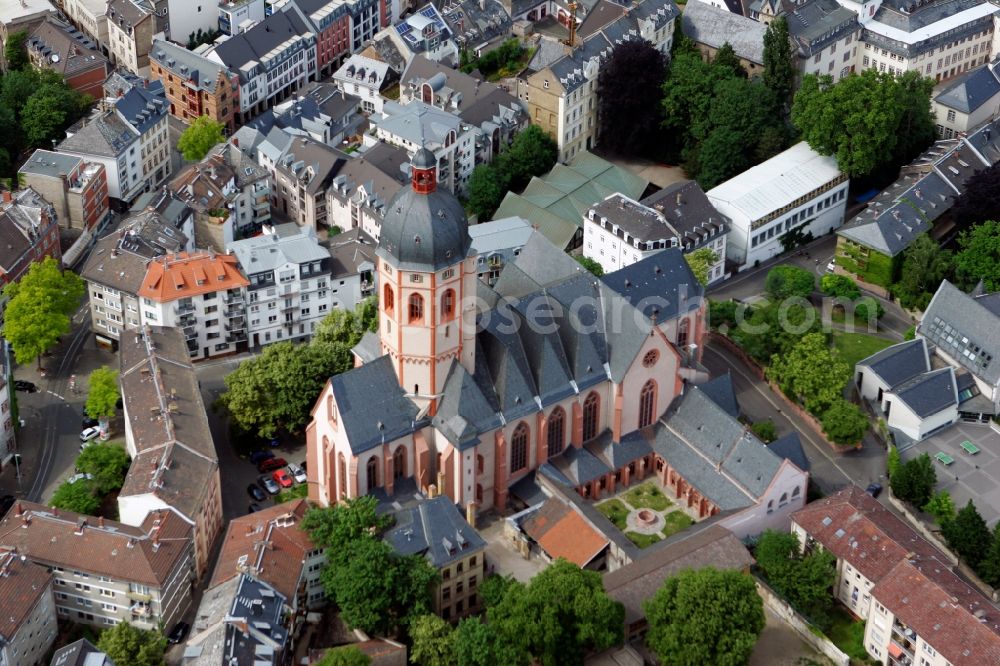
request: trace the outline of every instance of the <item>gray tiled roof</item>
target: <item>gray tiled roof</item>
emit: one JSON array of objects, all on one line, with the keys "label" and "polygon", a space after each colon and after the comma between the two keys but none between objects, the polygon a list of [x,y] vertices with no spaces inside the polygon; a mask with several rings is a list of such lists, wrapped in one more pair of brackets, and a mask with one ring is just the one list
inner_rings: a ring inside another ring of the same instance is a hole
[{"label": "gray tiled roof", "polygon": [[503,422],[496,407],[485,395],[481,387],[460,363],[454,361],[449,370],[437,411],[433,419],[433,425],[454,445],[462,449],[479,443],[478,434],[497,429]]},{"label": "gray tiled roof", "polygon": [[714,240],[719,234],[729,232],[730,220],[715,208],[696,181],[679,181],[664,188],[643,199],[642,203],[653,208],[662,214],[668,222],[681,236],[681,241],[686,248],[693,248],[710,239]]},{"label": "gray tiled roof", "polygon": [[699,390],[713,401],[732,418],[738,418],[740,414],[740,408],[736,396],[731,374],[728,370],[725,374],[720,375],[705,383],[698,385]]},{"label": "gray tiled roof", "polygon": [[327,243],[331,264],[331,273],[334,278],[357,275],[364,264],[369,264],[374,268],[376,260],[375,256],[376,242],[360,228],[356,228],[330,237]]},{"label": "gray tiled roof", "polygon": [[860,27],[856,12],[842,6],[835,0],[813,0],[801,3],[788,3],[784,8],[790,36],[799,48],[800,56],[807,57],[819,52],[832,43],[851,33],[860,32]]},{"label": "gray tiled roof", "polygon": [[[298,13],[290,11],[276,11],[246,32],[230,37],[216,46],[214,52],[228,68],[237,71],[252,62],[261,62],[266,55],[292,37],[312,35],[311,29]],[[240,76],[244,78],[241,71]]]},{"label": "gray tiled roof", "polygon": [[[918,334],[937,346],[974,375],[994,386],[1000,383],[1000,327],[997,316],[973,298],[969,296],[945,279],[931,300],[917,329]],[[969,351],[971,358],[965,355],[964,351]]]},{"label": "gray tiled roof", "polygon": [[51,666],[115,666],[113,661],[85,638],[82,638],[56,650],[52,657]]},{"label": "gray tiled roof", "polygon": [[717,49],[722,47],[725,43],[729,43],[738,57],[759,65],[763,65],[763,39],[767,25],[700,1],[688,3],[681,17],[683,33],[696,42]]},{"label": "gray tiled roof", "polygon": [[607,467],[614,470],[621,469],[630,463],[645,457],[653,451],[650,445],[640,432],[635,431],[621,437],[619,442],[614,442],[611,431],[606,431],[600,436],[584,445],[585,449],[601,460]]},{"label": "gray tiled roof", "polygon": [[560,455],[548,459],[548,464],[555,468],[562,476],[570,481],[569,486],[574,487],[586,484],[614,471],[599,458],[585,448],[577,448],[569,445]]},{"label": "gray tiled roof", "polygon": [[948,367],[919,375],[892,389],[892,393],[912,410],[918,417],[925,418],[929,417],[948,407],[957,405],[958,401],[954,372],[954,368]]},{"label": "gray tiled roof", "polygon": [[976,110],[1000,93],[1000,82],[993,70],[994,64],[982,66],[960,76],[935,96],[934,102],[967,114]]},{"label": "gray tiled roof", "polygon": [[249,274],[271,271],[288,263],[300,265],[304,263],[329,260],[329,252],[320,245],[311,227],[300,228],[292,222],[279,227],[287,227],[294,231],[294,235],[279,234],[277,226],[274,233],[243,239],[229,244],[227,249],[237,256],[244,273]]},{"label": "gray tiled roof", "polygon": [[81,276],[86,280],[109,286],[130,294],[136,294],[145,276],[147,263],[151,259],[184,249],[188,241],[184,234],[168,223],[157,212],[147,211],[130,217],[123,221],[118,229],[110,232],[99,240],[81,270]]},{"label": "gray tiled roof", "polygon": [[891,388],[931,369],[929,358],[923,337],[890,346],[858,362],[858,366],[866,366]]},{"label": "gray tiled roof", "polygon": [[447,496],[441,495],[420,502],[395,513],[396,523],[383,537],[400,555],[423,554],[434,568],[441,568],[458,559],[463,558],[486,547],[486,543],[476,530],[468,524],[456,506]]},{"label": "gray tiled roof", "polygon": [[58,150],[67,152],[115,158],[126,150],[131,145],[139,139],[139,134],[112,111],[98,113],[72,134],[58,145]]},{"label": "gray tiled roof", "polygon": [[605,275],[601,279],[604,284],[635,307],[640,308],[647,317],[656,316],[657,321],[666,321],[700,307],[705,290],[695,277],[679,249],[669,248],[616,271]]},{"label": "gray tiled roof", "polygon": [[768,444],[768,448],[782,459],[788,460],[802,471],[810,472],[811,464],[803,449],[800,437],[798,432],[794,431],[779,438]]},{"label": "gray tiled roof", "polygon": [[218,83],[220,75],[224,73],[228,77],[234,76],[225,66],[173,43],[165,40],[154,39],[149,56],[151,60],[156,62],[169,71],[186,77],[187,81],[193,83],[200,89],[209,92],[214,92]]}]

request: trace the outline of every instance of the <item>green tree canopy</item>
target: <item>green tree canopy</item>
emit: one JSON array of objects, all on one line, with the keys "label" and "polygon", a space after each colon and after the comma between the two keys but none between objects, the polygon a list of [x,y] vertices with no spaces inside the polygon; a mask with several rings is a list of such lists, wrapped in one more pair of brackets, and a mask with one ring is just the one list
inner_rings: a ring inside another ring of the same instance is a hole
[{"label": "green tree canopy", "polygon": [[790,351],[783,355],[772,357],[771,365],[767,369],[768,377],[775,381],[787,395],[803,405],[809,411],[815,414],[822,414],[840,399],[843,389],[851,374],[851,370],[845,362],[837,357],[828,345],[826,336],[821,333],[809,333],[801,338]]},{"label": "green tree canopy", "polygon": [[201,161],[215,145],[225,142],[224,125],[208,116],[199,116],[184,131],[179,138],[177,146],[182,153],[185,160],[192,161]]},{"label": "green tree canopy", "polygon": [[85,284],[81,278],[71,271],[63,271],[55,259],[48,257],[42,261],[33,263],[19,281],[8,284],[2,293],[10,299],[5,310],[3,334],[13,347],[15,357],[18,363],[25,364],[37,359],[57,344],[61,336],[69,332],[72,314],[78,306],[85,291]]},{"label": "green tree canopy", "polygon": [[902,307],[924,310],[943,279],[952,273],[952,256],[950,252],[942,249],[927,233],[918,235],[904,251],[899,280],[891,289]]},{"label": "green tree canopy", "polygon": [[959,234],[958,244],[961,249],[954,257],[954,264],[956,268],[956,276],[961,286],[968,290],[976,286],[977,282],[982,281],[987,292],[1000,291],[1000,222],[989,220]]},{"label": "green tree canopy", "polygon": [[410,654],[411,661],[418,666],[453,666],[456,662],[454,644],[454,630],[450,624],[435,614],[427,614],[416,618],[413,622],[410,629],[410,636],[412,643]]},{"label": "green tree canopy", "polygon": [[965,183],[962,193],[958,196],[949,212],[960,228],[968,228],[995,218],[997,214],[997,207],[996,202],[1000,200],[1000,161],[971,176]]},{"label": "green tree canopy", "polygon": [[918,507],[923,507],[929,502],[933,494],[937,479],[936,472],[930,457],[926,452],[919,456],[899,465],[896,470],[890,477],[890,484],[893,492],[897,497]]},{"label": "green tree canopy", "polygon": [[777,437],[777,430],[773,421],[771,419],[756,422],[751,425],[751,431],[760,439],[765,443],[773,442]]},{"label": "green tree canopy", "polygon": [[740,78],[747,78],[747,74],[742,65],[731,44],[727,40],[716,52],[712,59],[712,63],[718,66],[724,67],[731,71],[734,76]]},{"label": "green tree canopy", "polygon": [[372,496],[367,495],[348,499],[327,507],[311,507],[302,520],[302,528],[309,533],[310,539],[319,547],[326,548],[332,557],[338,557],[338,553],[346,548],[352,542],[377,536],[391,525],[393,520],[390,515],[377,513],[377,500]]},{"label": "green tree canopy", "polygon": [[818,549],[803,553],[797,536],[793,533],[768,530],[760,536],[754,551],[758,565],[773,589],[814,621],[824,621],[833,605],[831,591],[836,575],[836,558],[829,551]]},{"label": "green tree canopy", "polygon": [[498,178],[497,170],[490,165],[484,164],[474,168],[467,185],[467,205],[469,209],[481,221],[490,220],[506,194],[507,190]]},{"label": "green tree canopy", "polygon": [[790,103],[796,72],[796,65],[791,49],[791,42],[786,18],[782,16],[773,20],[768,26],[763,39],[763,58],[764,62],[763,83],[772,93],[780,108],[787,108]]},{"label": "green tree canopy", "polygon": [[474,170],[467,187],[468,205],[471,211],[477,215],[480,222],[490,220],[509,190],[521,191],[533,176],[541,176],[553,168],[558,156],[558,147],[554,140],[536,125],[531,125],[516,135],[511,145],[488,165],[481,165]]},{"label": "green tree canopy", "polygon": [[811,295],[815,288],[815,277],[811,271],[792,265],[780,265],[769,270],[765,282],[765,291],[768,297],[776,302],[792,297],[799,297],[808,299]]},{"label": "green tree canopy", "polygon": [[951,548],[974,569],[978,569],[981,562],[987,555],[990,549],[992,536],[985,522],[971,499],[956,515],[954,519],[946,522],[941,526],[943,535]]},{"label": "green tree canopy", "polygon": [[649,628],[645,643],[663,663],[673,666],[741,666],[747,662],[765,623],[763,604],[751,577],[739,571],[722,571],[710,567],[697,570],[685,570],[665,580],[661,588],[644,605]]},{"label": "green tree canopy", "polygon": [[600,144],[626,156],[654,156],[659,143],[656,139],[662,123],[662,107],[649,102],[658,98],[667,73],[666,56],[645,39],[623,41],[614,47],[609,58],[600,69],[597,84],[599,134]]},{"label": "green tree canopy", "polygon": [[94,418],[103,419],[109,419],[114,417],[117,411],[117,403],[121,396],[120,388],[118,382],[118,371],[105,366],[92,370],[88,382],[88,395],[86,405],[87,414]]},{"label": "green tree canopy", "polygon": [[469,617],[460,621],[454,633],[454,654],[456,666],[492,666],[502,664],[506,666],[525,666],[528,662],[528,656],[520,649],[518,641],[510,641],[502,635],[491,625],[485,623],[476,617]]},{"label": "green tree canopy", "polygon": [[820,281],[820,288],[823,294],[829,296],[836,298],[840,298],[852,301],[860,296],[860,290],[854,280],[846,276],[832,273],[828,273],[823,276]]},{"label": "green tree canopy", "polygon": [[869,419],[860,408],[842,397],[837,397],[821,415],[821,423],[825,434],[834,442],[838,444],[855,444],[859,443],[870,425]]},{"label": "green tree canopy", "polygon": [[[728,335],[754,359],[763,364],[769,363],[774,355],[786,355],[806,334],[817,333],[821,334],[821,322],[814,308],[806,303],[794,303],[786,304],[774,302],[751,308],[735,326],[730,328]],[[737,314],[741,308],[736,308]]]},{"label": "green tree canopy", "polygon": [[108,655],[115,664],[127,664],[131,666],[161,666],[165,663],[166,639],[158,632],[140,629],[124,621],[102,631],[97,644],[98,649]]},{"label": "green tree canopy", "polygon": [[7,71],[22,70],[26,69],[30,65],[25,46],[25,43],[29,35],[27,31],[23,30],[8,33],[5,44],[4,53]]},{"label": "green tree canopy", "polygon": [[924,511],[934,516],[939,525],[954,519],[956,514],[956,508],[950,495],[947,490],[942,490],[935,493],[932,497],[923,507]]},{"label": "green tree canopy", "polygon": [[327,650],[323,656],[314,666],[368,666],[371,662],[371,658],[363,652],[358,647],[351,645],[339,647]]},{"label": "green tree canopy", "polygon": [[79,454],[76,463],[76,467],[79,472],[88,473],[92,475],[97,492],[103,495],[121,488],[124,482],[130,461],[127,452],[122,446],[111,443],[92,443]]},{"label": "green tree canopy", "polygon": [[101,498],[97,496],[95,481],[81,479],[74,483],[64,482],[57,487],[50,502],[51,506],[68,511],[90,515],[96,515],[101,505]]},{"label": "green tree canopy", "polygon": [[604,275],[604,269],[600,263],[593,259],[579,254],[576,258],[577,262],[581,264],[587,271],[598,277]]},{"label": "green tree canopy", "polygon": [[984,582],[995,588],[1000,586],[1000,522],[993,529],[989,546],[977,569],[977,573]]}]

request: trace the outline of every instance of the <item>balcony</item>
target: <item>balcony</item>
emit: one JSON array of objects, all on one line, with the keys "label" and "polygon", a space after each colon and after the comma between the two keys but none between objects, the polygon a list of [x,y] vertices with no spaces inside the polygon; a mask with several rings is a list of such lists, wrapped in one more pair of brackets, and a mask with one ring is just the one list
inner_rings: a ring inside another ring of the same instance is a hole
[{"label": "balcony", "polygon": [[238,331],[226,336],[225,341],[230,344],[246,341],[247,337],[246,333],[242,331]]},{"label": "balcony", "polygon": [[231,332],[244,331],[246,328],[245,322],[242,321],[238,322],[232,322],[224,324],[224,331]]},{"label": "balcony", "polygon": [[142,617],[149,617],[152,613],[151,607],[145,603],[136,603],[131,605],[129,609],[133,616]]},{"label": "balcony", "polygon": [[234,318],[243,317],[245,314],[245,306],[241,303],[237,303],[235,304],[227,304],[227,306],[224,310],[224,315],[228,318]]},{"label": "balcony", "polygon": [[187,303],[185,304],[179,304],[174,307],[174,311],[178,316],[182,315],[195,312],[195,306],[191,303]]},{"label": "balcony", "polygon": [[194,326],[183,326],[182,329],[186,340],[193,340],[197,338],[198,334],[197,328]]},{"label": "balcony", "polygon": [[126,597],[131,600],[136,602],[148,604],[152,600],[152,596],[147,593],[138,593],[140,592],[126,591]]}]

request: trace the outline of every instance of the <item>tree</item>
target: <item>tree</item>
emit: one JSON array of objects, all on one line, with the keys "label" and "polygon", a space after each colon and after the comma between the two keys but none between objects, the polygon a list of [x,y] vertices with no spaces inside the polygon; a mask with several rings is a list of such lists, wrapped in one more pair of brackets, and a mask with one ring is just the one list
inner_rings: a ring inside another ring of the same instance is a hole
[{"label": "tree", "polygon": [[4,49],[4,55],[7,66],[7,71],[24,70],[30,65],[25,46],[25,43],[29,35],[27,31],[21,30],[8,34]]},{"label": "tree", "polygon": [[579,254],[576,258],[578,263],[595,276],[599,277],[604,275],[604,270],[601,264],[595,260]]},{"label": "tree", "polygon": [[105,653],[116,664],[129,664],[129,666],[161,666],[165,663],[164,658],[168,640],[157,631],[148,631],[140,629],[127,622],[123,621],[103,631],[97,643],[98,649]]},{"label": "tree", "polygon": [[777,437],[777,432],[775,424],[770,419],[763,421],[759,421],[752,424],[751,431],[760,439],[765,443],[773,442]]},{"label": "tree", "polygon": [[499,169],[506,178],[509,188],[520,191],[535,176],[543,175],[552,169],[558,159],[558,146],[549,134],[536,125],[530,125],[516,135],[509,148],[501,154],[497,161]]},{"label": "tree", "polygon": [[956,515],[956,509],[953,501],[947,490],[941,490],[934,494],[930,500],[922,507],[924,511],[934,516],[939,525],[943,524],[954,519]]},{"label": "tree", "polygon": [[588,651],[599,651],[621,643],[623,639],[624,609],[621,604],[610,599],[604,591],[599,573],[582,569],[562,558],[536,575],[528,585],[508,583],[498,603],[487,608],[488,623],[493,626],[511,643],[538,660],[545,666],[580,664]]},{"label": "tree", "polygon": [[419,666],[451,666],[455,664],[454,647],[454,630],[449,623],[434,614],[429,614],[418,617],[413,621],[410,632],[410,636],[412,643],[410,654],[411,661]]},{"label": "tree", "polygon": [[666,77],[667,65],[666,56],[645,39],[623,41],[614,47],[609,58],[600,69],[597,84],[599,135],[601,144],[627,156],[652,156],[659,143],[654,138],[659,134],[663,115],[662,108],[649,102],[660,97],[660,90]]},{"label": "tree", "polygon": [[898,448],[894,445],[890,444],[887,456],[887,472],[889,477],[891,478],[899,468],[901,464],[901,460]]},{"label": "tree", "polygon": [[478,617],[469,617],[460,621],[454,633],[454,662],[459,666],[491,666],[503,664],[505,666],[523,666],[529,662],[527,656],[518,646],[517,641],[509,641],[491,625],[483,622]]},{"label": "tree", "polygon": [[818,549],[803,553],[797,536],[793,533],[766,530],[758,539],[754,552],[758,564],[772,588],[815,622],[823,622],[832,607],[831,589],[836,578],[836,559],[829,551]]},{"label": "tree", "polygon": [[992,587],[1000,587],[1000,523],[998,523],[993,530],[989,547],[979,565],[977,573],[983,581]]},{"label": "tree", "polygon": [[661,588],[644,605],[649,627],[645,642],[662,662],[677,666],[701,666],[705,664],[720,666],[740,666],[746,663],[765,624],[763,605],[752,578],[740,571],[728,570],[722,571],[709,567],[697,570],[687,569],[665,580]]},{"label": "tree", "polygon": [[762,78],[764,84],[771,92],[780,108],[786,109],[790,103],[796,71],[786,17],[782,16],[772,21],[767,28],[763,40],[763,58],[764,70]]},{"label": "tree", "polygon": [[712,106],[716,84],[734,77],[727,68],[704,61],[696,50],[681,50],[675,53],[670,63],[669,74],[663,86],[662,103],[664,118],[663,124],[669,136],[680,136],[680,144],[688,152],[697,142],[692,135],[692,128],[707,117]]},{"label": "tree", "polygon": [[734,76],[740,78],[747,78],[747,74],[742,65],[731,44],[727,40],[718,50],[712,60],[713,64],[726,68],[731,71]]},{"label": "tree", "polygon": [[928,454],[925,453],[898,466],[894,474],[890,475],[890,485],[893,493],[902,500],[908,502],[917,507],[924,507],[930,500],[933,494],[937,479],[933,464]]},{"label": "tree", "polygon": [[177,146],[182,153],[185,160],[192,161],[201,161],[215,145],[225,142],[224,125],[208,116],[200,116],[192,122],[190,126],[181,134]]},{"label": "tree", "polygon": [[76,468],[79,472],[91,474],[98,494],[103,495],[122,488],[129,465],[129,457],[125,449],[119,445],[106,443],[92,443],[79,454],[76,463]]},{"label": "tree", "polygon": [[37,359],[40,367],[40,356],[56,345],[61,336],[69,332],[71,322],[70,318],[85,292],[85,284],[81,278],[71,271],[63,271],[55,259],[48,257],[42,261],[33,263],[26,274],[19,280],[4,287],[3,294],[9,298],[4,317],[3,335],[12,345],[17,363],[26,364]]},{"label": "tree", "polygon": [[316,327],[311,344],[327,356],[333,374],[339,374],[353,367],[352,348],[359,343],[365,333],[378,331],[378,298],[370,297],[360,302],[354,310],[334,309]]},{"label": "tree", "polygon": [[847,363],[837,357],[828,345],[826,337],[821,333],[809,333],[801,338],[790,351],[782,356],[773,356],[766,375],[778,384],[784,393],[801,404],[813,414],[822,414],[832,407],[842,396],[842,391],[851,374],[851,370]]},{"label": "tree", "polygon": [[92,370],[87,384],[89,389],[86,405],[87,414],[94,418],[107,420],[115,417],[118,401],[122,398],[118,382],[118,371],[105,366]]},{"label": "tree", "polygon": [[82,478],[74,483],[64,482],[58,486],[50,502],[51,506],[68,511],[95,516],[101,505],[101,499],[95,493],[96,487],[94,482]]},{"label": "tree", "polygon": [[352,542],[365,538],[374,538],[390,526],[393,520],[390,515],[377,513],[377,500],[372,496],[366,495],[349,499],[327,507],[313,507],[308,510],[302,521],[302,527],[309,535],[314,544],[327,550],[334,557]]},{"label": "tree", "polygon": [[899,280],[892,289],[901,306],[909,309],[913,308],[922,310],[926,307],[940,283],[952,271],[951,253],[942,249],[926,232],[914,239],[904,251]]},{"label": "tree", "polygon": [[871,296],[865,296],[854,302],[854,315],[856,323],[862,321],[874,324],[885,314],[884,308],[878,300]]},{"label": "tree", "polygon": [[992,219],[996,216],[996,203],[1000,198],[1000,161],[976,173],[967,180],[962,192],[957,198],[950,211],[951,216],[960,228],[965,229]]},{"label": "tree", "polygon": [[371,658],[363,652],[358,647],[351,645],[339,647],[327,650],[321,659],[317,662],[315,662],[315,666],[368,666],[371,662]]},{"label": "tree", "polygon": [[821,322],[814,308],[807,303],[775,303],[761,305],[747,310],[738,325],[730,330],[728,335],[759,363],[765,364],[770,363],[773,356],[782,356],[790,352],[805,334],[821,333]]},{"label": "tree", "polygon": [[949,520],[941,526],[942,534],[950,547],[972,567],[977,570],[981,562],[988,553],[991,545],[991,534],[983,519],[971,499],[958,512],[953,520]]},{"label": "tree", "polygon": [[869,419],[859,407],[841,397],[837,397],[822,414],[821,422],[825,434],[834,442],[838,444],[855,444],[859,443],[870,425]]},{"label": "tree", "polygon": [[467,187],[467,204],[469,209],[481,221],[490,220],[495,212],[502,202],[508,190],[505,183],[500,179],[497,169],[489,165],[484,164],[476,167],[471,174]]},{"label": "tree", "polygon": [[765,290],[768,297],[774,301],[781,301],[792,297],[809,298],[815,288],[815,279],[813,273],[800,267],[789,265],[780,265],[769,270],[765,282]]},{"label": "tree", "polygon": [[820,289],[824,295],[849,301],[853,301],[860,296],[860,290],[854,280],[846,276],[833,273],[828,273],[823,276],[820,281]]},{"label": "tree", "polygon": [[958,240],[960,251],[954,256],[954,264],[956,268],[956,277],[960,285],[966,289],[974,288],[978,282],[982,281],[987,292],[1000,291],[1000,222],[990,220],[960,233]]}]

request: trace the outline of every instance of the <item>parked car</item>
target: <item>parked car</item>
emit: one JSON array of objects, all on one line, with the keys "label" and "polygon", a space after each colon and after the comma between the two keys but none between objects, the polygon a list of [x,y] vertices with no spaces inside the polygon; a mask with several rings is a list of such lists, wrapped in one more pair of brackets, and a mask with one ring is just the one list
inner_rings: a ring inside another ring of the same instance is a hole
[{"label": "parked car", "polygon": [[14,383],[15,390],[30,393],[34,393],[38,391],[38,387],[32,382],[24,380],[15,380]]},{"label": "parked car", "polygon": [[181,643],[187,635],[190,628],[189,624],[183,621],[177,623],[168,635],[168,643],[173,645]]},{"label": "parked car", "polygon": [[273,452],[266,450],[258,450],[251,453],[250,458],[250,462],[254,464],[258,464],[264,461],[275,457],[275,454]]},{"label": "parked car", "polygon": [[77,473],[70,477],[67,481],[67,483],[72,484],[82,480],[89,480],[93,479],[93,475],[89,473]]},{"label": "parked car", "polygon": [[254,484],[250,484],[247,488],[247,492],[250,497],[255,501],[262,501],[266,499],[266,494],[262,491],[260,487]]},{"label": "parked car", "polygon": [[297,483],[305,483],[307,480],[307,476],[305,470],[301,467],[291,462],[287,467],[289,473]]},{"label": "parked car", "polygon": [[293,480],[286,469],[280,469],[273,472],[272,477],[282,488],[289,488],[294,484]]},{"label": "parked car", "polygon": [[280,492],[280,488],[277,482],[270,476],[262,476],[259,481],[260,485],[272,495],[275,495]]},{"label": "parked car", "polygon": [[5,495],[0,498],[0,517],[6,514],[10,509],[16,502],[16,497],[13,495]]},{"label": "parked car", "polygon": [[272,472],[276,470],[284,467],[287,465],[287,461],[283,458],[273,458],[262,461],[258,465],[258,469],[260,473]]},{"label": "parked car", "polygon": [[248,514],[251,514],[260,511],[261,509],[260,505],[256,503],[250,503],[248,506]]},{"label": "parked car", "polygon": [[867,493],[874,498],[878,497],[882,490],[882,485],[878,483],[871,483],[866,489]]},{"label": "parked car", "polygon": [[86,416],[82,419],[81,428],[86,429],[96,427],[99,425],[99,420]]},{"label": "parked car", "polygon": [[80,432],[80,438],[81,442],[88,442],[100,436],[100,429],[97,427],[89,427]]},{"label": "parked car", "polygon": [[826,267],[826,272],[828,273],[832,273],[835,271],[836,265],[835,261],[830,261]]},{"label": "parked car", "polygon": [[99,443],[95,440],[89,440],[91,441],[86,441],[82,442],[79,448],[79,451],[82,452],[89,446],[94,445],[92,444]]}]

